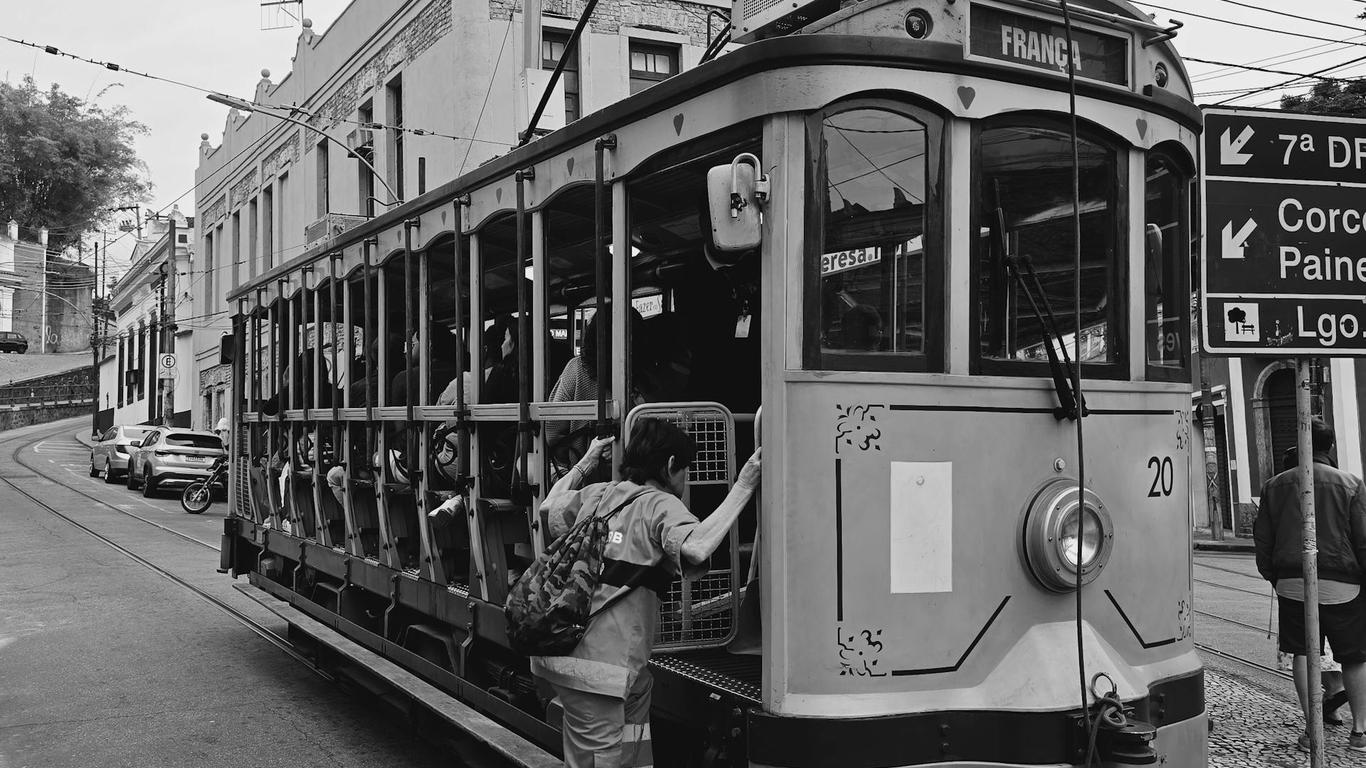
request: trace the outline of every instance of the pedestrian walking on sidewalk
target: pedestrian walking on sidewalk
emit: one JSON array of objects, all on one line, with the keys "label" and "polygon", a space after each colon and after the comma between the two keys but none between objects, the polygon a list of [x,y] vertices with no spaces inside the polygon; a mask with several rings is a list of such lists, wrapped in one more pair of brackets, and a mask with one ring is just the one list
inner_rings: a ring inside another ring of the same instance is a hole
[{"label": "pedestrian walking on sidewalk", "polygon": [[[1344,686],[1341,665],[1337,662],[1333,653],[1331,642],[1326,642],[1320,659],[1323,694],[1322,716],[1325,724],[1335,726],[1342,725],[1343,721],[1336,712],[1348,702],[1348,695]],[[1298,465],[1298,451],[1295,446],[1284,451],[1280,467],[1281,473],[1296,469]],[[1277,669],[1287,673],[1293,673],[1294,654],[1282,652],[1277,649]]]},{"label": "pedestrian walking on sidewalk", "polygon": [[[1353,720],[1348,749],[1366,753],[1366,593],[1361,586],[1366,577],[1366,483],[1336,467],[1332,454],[1336,441],[1332,428],[1318,418],[1312,424],[1314,494],[1318,553],[1320,624],[1319,647],[1313,651],[1322,654],[1325,634],[1341,667]],[[1294,681],[1303,712],[1308,712],[1307,648],[1305,639],[1304,590],[1302,563],[1302,521],[1297,473],[1293,470],[1274,475],[1263,487],[1259,512],[1253,529],[1258,573],[1271,583],[1279,599],[1279,651],[1293,655]],[[1308,749],[1308,732],[1299,737],[1300,747]]]}]

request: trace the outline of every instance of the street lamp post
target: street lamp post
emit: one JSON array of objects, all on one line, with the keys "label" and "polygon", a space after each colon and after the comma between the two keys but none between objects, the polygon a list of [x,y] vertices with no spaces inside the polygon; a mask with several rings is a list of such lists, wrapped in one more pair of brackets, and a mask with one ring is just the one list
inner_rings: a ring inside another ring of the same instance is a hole
[{"label": "street lamp post", "polygon": [[326,140],[336,144],[349,155],[354,157],[371,172],[373,177],[380,183],[389,194],[392,201],[385,205],[395,205],[403,202],[400,198],[369,161],[324,131],[305,122],[289,116],[266,111],[255,105],[242,99],[221,93],[210,93],[205,97],[210,100],[246,112],[258,112],[297,125],[320,135]]}]

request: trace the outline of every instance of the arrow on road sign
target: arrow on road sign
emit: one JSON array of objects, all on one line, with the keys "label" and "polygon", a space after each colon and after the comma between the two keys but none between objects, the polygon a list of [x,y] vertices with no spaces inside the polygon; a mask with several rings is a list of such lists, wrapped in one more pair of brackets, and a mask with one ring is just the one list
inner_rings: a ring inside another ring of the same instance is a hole
[{"label": "arrow on road sign", "polygon": [[1222,230],[1222,249],[1221,254],[1224,259],[1243,259],[1247,238],[1256,227],[1255,220],[1248,219],[1236,234],[1233,230],[1233,222],[1226,223]]},{"label": "arrow on road sign", "polygon": [[1222,165],[1244,165],[1254,156],[1250,153],[1242,153],[1242,149],[1254,135],[1254,129],[1250,126],[1246,126],[1236,139],[1232,137],[1231,128],[1225,129],[1220,140],[1220,157]]}]

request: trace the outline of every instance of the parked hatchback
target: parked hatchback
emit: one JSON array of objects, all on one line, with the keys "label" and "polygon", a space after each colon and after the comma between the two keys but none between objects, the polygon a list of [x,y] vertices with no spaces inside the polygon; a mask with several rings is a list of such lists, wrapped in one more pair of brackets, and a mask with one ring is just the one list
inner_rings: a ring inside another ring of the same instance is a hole
[{"label": "parked hatchback", "polygon": [[129,468],[127,485],[131,489],[141,488],[144,496],[150,496],[165,483],[188,483],[208,476],[215,459],[226,454],[222,441],[212,432],[170,427],[155,427],[142,439],[141,444],[132,455]]},{"label": "parked hatchback", "polygon": [[23,334],[12,331],[0,331],[0,352],[16,352],[22,354],[27,352],[29,344],[27,339]]},{"label": "parked hatchback", "polygon": [[95,444],[91,447],[90,472],[91,477],[102,477],[106,483],[113,483],[127,473],[131,455],[140,445],[142,438],[154,427],[146,426],[119,425],[110,428],[100,435]]}]

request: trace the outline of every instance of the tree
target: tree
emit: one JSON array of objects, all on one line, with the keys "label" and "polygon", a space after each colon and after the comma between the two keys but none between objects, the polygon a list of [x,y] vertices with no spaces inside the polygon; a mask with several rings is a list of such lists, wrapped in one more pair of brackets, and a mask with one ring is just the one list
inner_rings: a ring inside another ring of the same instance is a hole
[{"label": "tree", "polygon": [[111,207],[142,202],[152,187],[144,178],[145,166],[137,157],[132,144],[134,137],[147,133],[146,126],[131,119],[125,106],[106,108],[64,93],[56,83],[44,94],[29,76],[18,86],[0,81],[0,223],[13,219],[25,228],[49,227],[49,247],[57,251],[73,243],[107,216]]},{"label": "tree", "polygon": [[1286,111],[1310,114],[1355,117],[1366,117],[1366,80],[1347,80],[1345,81],[1318,81],[1309,94],[1301,96],[1284,96],[1281,100],[1281,109]]}]

